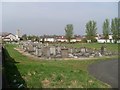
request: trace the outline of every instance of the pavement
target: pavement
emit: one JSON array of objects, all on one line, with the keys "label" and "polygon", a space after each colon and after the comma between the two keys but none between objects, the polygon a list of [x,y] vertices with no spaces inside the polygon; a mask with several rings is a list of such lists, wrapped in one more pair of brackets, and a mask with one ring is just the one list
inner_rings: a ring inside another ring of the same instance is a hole
[{"label": "pavement", "polygon": [[88,69],[89,73],[95,77],[96,78],[112,86],[112,88],[118,88],[118,60],[108,60],[106,61],[101,61],[90,65]]}]

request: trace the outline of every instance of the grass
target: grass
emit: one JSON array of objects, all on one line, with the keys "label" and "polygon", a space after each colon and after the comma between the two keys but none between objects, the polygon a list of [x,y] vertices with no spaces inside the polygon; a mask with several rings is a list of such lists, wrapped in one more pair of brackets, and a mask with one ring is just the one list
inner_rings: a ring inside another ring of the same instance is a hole
[{"label": "grass", "polygon": [[99,51],[102,45],[105,46],[108,51],[114,51],[112,52],[117,51],[118,51],[118,44],[114,44],[110,43],[111,44],[107,43],[106,44],[102,43],[76,43],[70,44],[60,43],[62,44],[59,43],[54,45],[59,45],[68,47],[72,47],[76,48],[85,47],[93,49],[98,49]]},{"label": "grass", "polygon": [[[76,60],[55,60],[35,60],[32,58],[27,57],[21,54],[12,48],[16,47],[13,45],[6,45],[6,49],[5,53],[6,57],[5,65],[6,73],[8,79],[11,86],[12,87],[17,87],[16,84],[18,83],[22,83],[26,86],[24,87],[33,88],[109,88],[110,86],[96,79],[89,74],[87,70],[88,66],[89,65],[98,61],[100,60],[87,60],[82,61]],[[15,83],[11,82],[14,81],[16,78],[17,82]],[[96,45],[95,47],[100,47]],[[13,77],[16,75],[17,75],[17,77]],[[92,45],[91,46],[92,48]]]}]

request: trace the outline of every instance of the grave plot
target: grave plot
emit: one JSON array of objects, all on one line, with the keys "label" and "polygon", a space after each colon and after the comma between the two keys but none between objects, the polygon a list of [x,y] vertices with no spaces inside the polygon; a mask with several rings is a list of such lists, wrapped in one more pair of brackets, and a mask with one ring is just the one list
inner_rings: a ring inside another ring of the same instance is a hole
[{"label": "grave plot", "polygon": [[102,46],[101,46],[99,50],[88,48],[85,47],[75,48],[72,47],[68,48],[61,46],[54,46],[54,45],[52,46],[47,43],[47,44],[38,43],[30,42],[20,42],[19,44],[19,48],[23,49],[24,51],[30,53],[32,55],[36,55],[34,56],[45,58],[50,58],[48,59],[53,58],[79,58],[77,59],[82,58],[97,57],[108,56],[115,55],[119,54],[117,52],[113,52],[107,51],[106,47]]}]

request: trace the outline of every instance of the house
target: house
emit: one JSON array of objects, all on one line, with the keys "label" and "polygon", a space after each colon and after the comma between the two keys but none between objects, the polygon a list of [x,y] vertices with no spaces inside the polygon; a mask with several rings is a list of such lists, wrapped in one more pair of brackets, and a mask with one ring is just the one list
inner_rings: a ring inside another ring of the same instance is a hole
[{"label": "house", "polygon": [[114,43],[113,36],[112,34],[109,34],[108,39],[105,39],[103,35],[100,35],[96,38],[98,43]]},{"label": "house", "polygon": [[44,41],[47,42],[55,42],[55,40],[54,36],[50,36],[46,35],[44,36],[40,36],[40,40],[42,43],[44,37]]},{"label": "house", "polygon": [[[68,42],[67,38],[64,36],[57,36],[56,39],[56,41],[61,42]],[[71,40],[70,42],[80,42],[81,40],[81,36],[77,35],[79,36],[75,35]]]},{"label": "house", "polygon": [[17,35],[11,34],[13,33],[2,32],[2,34],[0,35],[3,41],[9,41],[7,42],[12,41],[19,41],[20,39]]},{"label": "house", "polygon": [[56,36],[55,39],[56,37],[56,42],[67,42],[67,38],[66,40],[65,36]]},{"label": "house", "polygon": [[51,42],[55,42],[55,39],[52,37],[48,37],[44,39],[44,41]]}]

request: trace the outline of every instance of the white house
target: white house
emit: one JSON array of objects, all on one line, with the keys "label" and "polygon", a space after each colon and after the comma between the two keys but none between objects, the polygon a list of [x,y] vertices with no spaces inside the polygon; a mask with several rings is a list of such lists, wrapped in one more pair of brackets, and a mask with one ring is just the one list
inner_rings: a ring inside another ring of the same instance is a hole
[{"label": "white house", "polygon": [[3,41],[17,41],[21,39],[18,37],[18,36],[11,33],[3,33],[2,36]]},{"label": "white house", "polygon": [[[109,37],[107,40],[103,38],[103,36],[96,38],[98,43],[114,43],[113,37],[114,36],[110,34],[108,37]],[[116,42],[119,43],[119,42],[120,41]]]},{"label": "white house", "polygon": [[[46,36],[45,38],[44,36],[44,41],[47,42],[55,42],[55,38],[53,37]],[[43,39],[43,37],[41,37],[40,40],[41,42]]]},{"label": "white house", "polygon": [[49,38],[45,38],[44,41],[51,42],[55,42],[55,39],[51,37],[47,37]]}]

